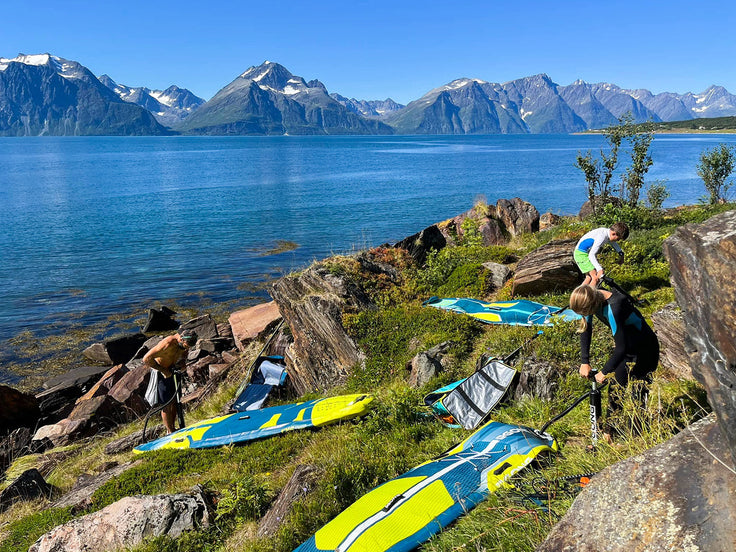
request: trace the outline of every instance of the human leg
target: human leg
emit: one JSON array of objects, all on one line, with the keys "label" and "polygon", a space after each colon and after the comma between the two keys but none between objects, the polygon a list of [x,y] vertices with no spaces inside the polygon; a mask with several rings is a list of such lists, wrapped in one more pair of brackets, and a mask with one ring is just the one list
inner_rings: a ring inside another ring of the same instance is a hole
[{"label": "human leg", "polygon": [[159,378],[158,393],[159,404],[167,405],[161,409],[161,413],[163,422],[166,429],[169,434],[175,430],[176,408],[176,403],[173,399],[175,394],[175,384],[173,376],[166,378]]},{"label": "human leg", "polygon": [[161,413],[163,422],[168,435],[175,431],[176,405],[174,401],[173,401],[162,409]]}]

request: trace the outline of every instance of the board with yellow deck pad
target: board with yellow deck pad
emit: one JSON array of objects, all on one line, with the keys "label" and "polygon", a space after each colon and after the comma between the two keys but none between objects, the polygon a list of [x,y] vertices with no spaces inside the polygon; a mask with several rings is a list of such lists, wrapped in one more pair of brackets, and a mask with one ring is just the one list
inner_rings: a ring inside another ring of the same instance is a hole
[{"label": "board with yellow deck pad", "polygon": [[552,326],[556,321],[567,322],[578,320],[582,317],[569,308],[546,305],[528,300],[517,300],[490,302],[466,298],[446,298],[432,297],[423,303],[423,305],[451,311],[468,315],[488,324],[500,324],[530,326],[538,325],[545,326]]},{"label": "board with yellow deck pad", "polygon": [[337,551],[342,552],[397,552],[413,550],[504,485],[507,479],[528,464],[543,451],[557,451],[557,444],[551,436],[526,427],[506,424],[492,421],[483,426],[466,440],[438,458],[420,465],[401,476],[387,482],[369,492],[315,533],[312,537],[297,548],[295,552]]},{"label": "board with yellow deck pad", "polygon": [[136,447],[133,451],[139,453],[161,449],[177,449],[204,448],[228,445],[272,436],[287,431],[321,426],[338,421],[366,415],[372,406],[373,396],[365,394],[354,394],[333,397],[231,414],[202,421],[163,437]]}]

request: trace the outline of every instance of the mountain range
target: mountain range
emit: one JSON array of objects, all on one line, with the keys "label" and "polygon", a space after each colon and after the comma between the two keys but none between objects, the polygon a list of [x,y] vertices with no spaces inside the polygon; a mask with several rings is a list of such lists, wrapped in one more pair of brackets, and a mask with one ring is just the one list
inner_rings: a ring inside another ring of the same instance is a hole
[{"label": "mountain range", "polygon": [[636,121],[671,121],[736,115],[736,97],[722,87],[712,86],[700,94],[652,93],[645,89],[628,90],[609,83],[589,83],[579,80],[562,87],[544,73],[499,84],[471,78],[458,79],[434,89],[405,106],[390,100],[359,100],[328,92],[323,83],[293,75],[284,66],[268,61],[246,70],[207,101],[175,85],[162,91],[118,84],[105,74],[98,77],[77,62],[46,54],[28,56],[22,54],[12,59],[0,58],[0,136],[66,135],[157,135],[176,134],[213,135],[456,134],[567,133],[602,128],[616,123],[620,116],[630,111]]}]

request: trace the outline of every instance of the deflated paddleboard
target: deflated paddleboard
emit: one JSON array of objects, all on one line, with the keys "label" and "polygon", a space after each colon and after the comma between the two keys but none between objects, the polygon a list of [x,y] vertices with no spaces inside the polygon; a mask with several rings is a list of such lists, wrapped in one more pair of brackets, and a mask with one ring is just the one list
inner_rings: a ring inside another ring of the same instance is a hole
[{"label": "deflated paddleboard", "polygon": [[272,436],[287,431],[321,426],[338,421],[365,415],[370,410],[373,396],[364,394],[353,394],[314,400],[296,404],[276,406],[254,411],[240,412],[206,420],[135,448],[134,452],[140,453],[160,449],[173,449],[204,448],[228,445]]},{"label": "deflated paddleboard", "polygon": [[529,428],[490,421],[463,442],[439,458],[425,463],[369,492],[318,531],[314,536],[297,548],[295,552],[335,551],[344,552],[391,552],[410,551],[427,540],[502,486],[507,479],[530,462],[543,451],[557,450],[557,445],[552,437]]},{"label": "deflated paddleboard", "polygon": [[535,325],[550,326],[556,321],[565,322],[580,320],[581,316],[568,308],[562,308],[543,304],[527,300],[503,301],[490,303],[474,299],[462,298],[444,298],[432,297],[423,303],[424,305],[468,315],[488,324],[501,324],[531,326]]}]

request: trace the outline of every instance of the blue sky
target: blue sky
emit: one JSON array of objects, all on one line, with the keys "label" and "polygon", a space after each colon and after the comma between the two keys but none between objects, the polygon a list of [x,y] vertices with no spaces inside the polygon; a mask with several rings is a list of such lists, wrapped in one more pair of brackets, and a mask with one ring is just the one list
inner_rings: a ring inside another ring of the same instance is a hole
[{"label": "blue sky", "polygon": [[589,82],[611,82],[625,88],[646,88],[654,92],[700,92],[715,83],[736,94],[736,40],[732,29],[736,19],[736,2],[705,0],[701,2],[630,0],[586,1],[500,1],[308,0],[296,1],[274,0],[144,2],[137,0],[118,2],[76,0],[20,2],[13,10],[5,9],[0,37],[0,57],[46,52],[82,63],[97,75],[107,74],[120,84],[162,89],[174,83],[208,99],[249,67],[269,60],[282,64],[295,75],[323,81],[329,91],[360,99],[393,99],[403,104],[461,76],[500,83],[543,72],[564,86],[579,78]]}]

